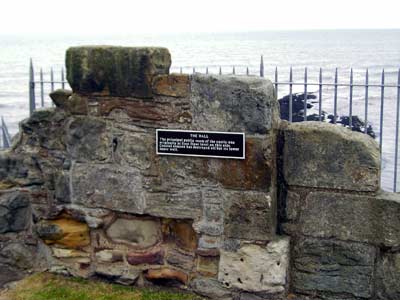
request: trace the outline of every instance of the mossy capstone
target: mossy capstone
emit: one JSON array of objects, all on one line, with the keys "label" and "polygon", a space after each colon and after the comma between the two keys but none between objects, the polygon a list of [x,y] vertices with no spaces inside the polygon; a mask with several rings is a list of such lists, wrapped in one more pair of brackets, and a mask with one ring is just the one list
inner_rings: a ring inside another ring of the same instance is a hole
[{"label": "mossy capstone", "polygon": [[97,94],[101,96],[131,97],[150,98],[153,96],[152,87],[152,81],[154,76],[168,74],[171,63],[171,56],[167,48],[147,47],[126,47],[104,46],[82,46],[80,47],[72,47],[67,50],[66,57],[67,79],[74,92],[82,94]]}]

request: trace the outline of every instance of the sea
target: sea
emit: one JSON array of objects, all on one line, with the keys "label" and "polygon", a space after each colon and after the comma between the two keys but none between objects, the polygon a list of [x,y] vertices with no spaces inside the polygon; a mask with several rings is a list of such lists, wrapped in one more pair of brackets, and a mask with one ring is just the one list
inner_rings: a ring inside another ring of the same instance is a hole
[{"label": "sea", "polygon": [[[11,135],[17,134],[19,122],[29,116],[28,96],[29,64],[32,58],[35,74],[35,80],[39,80],[39,70],[43,70],[44,80],[49,82],[51,67],[54,72],[54,79],[58,82],[61,78],[61,71],[64,66],[65,52],[68,47],[82,45],[158,46],[166,47],[170,50],[172,57],[171,72],[200,72],[219,73],[219,68],[225,74],[231,74],[235,68],[235,74],[246,74],[247,68],[251,75],[259,75],[261,55],[263,58],[266,78],[273,80],[278,68],[278,81],[286,83],[289,79],[289,68],[293,69],[294,81],[302,82],[307,67],[308,82],[317,82],[321,67],[323,82],[333,83],[337,67],[339,83],[349,83],[350,68],[354,73],[354,83],[365,84],[366,68],[369,74],[369,84],[381,84],[383,69],[385,73],[385,84],[394,86],[385,89],[383,125],[380,129],[381,87],[370,87],[368,91],[368,124],[372,126],[378,141],[381,131],[383,135],[382,152],[382,187],[386,190],[393,190],[395,157],[397,93],[398,75],[400,64],[400,29],[333,30],[269,31],[226,33],[205,33],[104,35],[100,32],[89,35],[44,35],[0,35],[0,116],[3,116]],[[353,114],[363,119],[365,114],[365,87],[354,87]],[[349,87],[338,87],[337,109],[339,115],[349,115]],[[329,113],[333,113],[334,97],[334,87],[323,88],[322,109]],[[278,86],[278,98],[288,94],[288,85]],[[48,96],[50,85],[45,85],[45,106],[51,106]],[[318,86],[309,86],[307,91],[318,96]],[[297,84],[294,88],[294,93],[302,93],[305,87]],[[40,106],[40,90],[38,85],[36,91],[37,105]],[[54,88],[61,88],[58,83]]]}]

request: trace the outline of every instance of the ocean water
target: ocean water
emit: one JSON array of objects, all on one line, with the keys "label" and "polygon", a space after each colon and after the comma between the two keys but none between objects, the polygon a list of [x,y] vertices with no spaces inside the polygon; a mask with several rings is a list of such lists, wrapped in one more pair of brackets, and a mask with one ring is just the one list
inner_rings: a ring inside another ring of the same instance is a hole
[{"label": "ocean water", "polygon": [[[381,70],[385,68],[386,84],[397,85],[397,73],[400,66],[400,28],[392,30],[330,30],[308,31],[267,31],[263,32],[139,35],[121,35],[105,36],[100,33],[88,36],[43,35],[29,36],[0,36],[0,116],[4,116],[12,135],[18,131],[18,122],[28,116],[28,87],[29,59],[32,58],[35,68],[36,80],[39,76],[39,68],[43,69],[45,80],[49,80],[50,68],[53,67],[56,81],[60,79],[60,71],[64,64],[64,57],[66,49],[71,46],[100,44],[130,46],[161,46],[169,48],[173,62],[171,70],[177,72],[182,66],[183,72],[192,72],[192,67],[203,73],[208,66],[210,73],[217,73],[221,65],[223,73],[231,73],[234,65],[237,74],[245,74],[247,66],[251,74],[259,74],[260,55],[264,57],[266,77],[272,79],[276,65],[279,72],[279,81],[287,81],[289,77],[289,67],[293,67],[295,81],[302,81],[304,74],[304,68],[308,66],[308,79],[312,82],[317,82],[319,68],[323,68],[323,82],[333,82],[335,69],[337,66],[339,83],[348,83],[350,68],[354,68],[354,83],[365,83],[365,69],[369,68],[370,84],[380,84]],[[382,156],[383,165],[382,184],[385,189],[391,190],[393,183],[395,144],[397,88],[386,88],[385,93]],[[380,89],[371,87],[369,91],[368,120],[379,137]],[[365,88],[354,88],[353,106],[353,114],[363,118],[365,109]],[[347,115],[349,108],[349,89],[345,87],[338,87],[338,115]],[[333,113],[333,88],[323,88],[323,110]],[[279,97],[288,94],[288,87],[281,86],[278,92]],[[293,92],[302,92],[303,86],[296,86]],[[318,88],[309,87],[308,92],[317,92]],[[45,94],[49,93],[51,87],[45,86]],[[49,97],[46,97],[46,105],[50,105]],[[39,105],[39,88],[36,92]]]}]

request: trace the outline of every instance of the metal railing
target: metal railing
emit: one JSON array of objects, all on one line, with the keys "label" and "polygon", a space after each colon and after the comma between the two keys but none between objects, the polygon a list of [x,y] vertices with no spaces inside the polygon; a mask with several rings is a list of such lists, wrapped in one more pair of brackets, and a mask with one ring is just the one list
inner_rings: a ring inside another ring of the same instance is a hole
[{"label": "metal railing", "polygon": [[1,147],[2,149],[6,149],[11,147],[11,136],[9,133],[9,131],[6,123],[2,115],[1,118],[1,136],[2,142]]},{"label": "metal railing", "polygon": [[[323,80],[325,72],[322,68],[319,68],[316,81],[309,81],[309,69],[306,67],[303,74],[303,79],[299,81],[294,80],[293,68],[291,66],[287,75],[288,80],[279,80],[278,67],[275,67],[271,74],[273,78],[272,82],[278,95],[282,88],[288,88],[288,93],[286,94],[289,98],[288,105],[288,121],[293,122],[293,107],[295,94],[293,89],[300,88],[304,101],[301,113],[304,121],[308,120],[308,97],[312,94],[318,94],[318,106],[317,121],[324,121],[323,113],[324,103],[327,99],[324,93],[324,88],[333,89],[333,109],[332,119],[329,121],[334,124],[338,123],[338,102],[339,94],[338,89],[344,88],[348,89],[347,93],[348,109],[348,122],[347,127],[352,128],[354,119],[358,117],[353,114],[354,110],[354,99],[364,98],[364,128],[363,133],[368,134],[369,115],[370,93],[370,89],[378,89],[380,93],[379,126],[379,134],[378,138],[381,156],[382,155],[384,119],[386,93],[387,89],[392,89],[393,94],[396,99],[395,104],[396,115],[395,128],[393,181],[392,190],[397,192],[398,164],[399,149],[398,146],[399,139],[400,105],[400,68],[397,72],[397,83],[387,83],[385,70],[382,70],[379,83],[371,83],[369,69],[365,70],[363,83],[356,83],[353,69],[350,69],[348,80],[347,82],[339,82],[339,73],[338,68],[335,68],[331,81]],[[36,108],[35,88],[37,84],[40,88],[40,105],[45,107],[44,94],[44,84],[50,84],[51,91],[53,92],[56,84],[63,88],[69,84],[65,81],[64,69],[61,69],[60,76],[60,80],[55,81],[53,69],[50,70],[50,80],[46,81],[43,77],[43,71],[41,68],[39,75],[40,80],[35,82],[35,76],[33,64],[31,59],[29,74],[29,105],[31,114]],[[242,72],[238,72],[238,66],[231,66],[229,71],[226,71],[226,66],[215,66],[211,68],[206,66],[200,67],[172,67],[171,71],[182,73],[200,73],[211,74],[210,70],[214,69],[214,74],[255,75],[265,77],[266,68],[264,64],[263,56],[261,56],[259,68],[251,72],[248,66],[241,67]],[[357,93],[354,90],[361,87],[364,91]],[[310,92],[311,88],[315,88],[317,92]],[[203,69],[203,73],[198,71]]]}]

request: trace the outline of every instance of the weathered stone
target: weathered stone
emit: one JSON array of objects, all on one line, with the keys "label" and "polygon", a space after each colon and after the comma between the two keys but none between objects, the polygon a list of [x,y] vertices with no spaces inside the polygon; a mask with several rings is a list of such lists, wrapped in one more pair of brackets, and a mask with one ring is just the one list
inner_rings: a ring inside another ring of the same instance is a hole
[{"label": "weathered stone", "polygon": [[164,254],[164,249],[160,247],[156,247],[145,252],[129,252],[126,257],[129,264],[133,265],[148,264],[163,264],[164,257],[165,253]]},{"label": "weathered stone", "polygon": [[96,160],[103,161],[111,158],[112,144],[110,135],[106,130],[106,122],[98,118],[88,117],[76,117],[68,124],[67,135],[67,150],[73,159],[79,162]]},{"label": "weathered stone", "polygon": [[68,174],[67,174],[63,172],[58,172],[55,179],[54,185],[55,193],[54,195],[58,202],[61,203],[70,203],[71,199],[70,198],[70,189],[69,178]]},{"label": "weathered stone", "polygon": [[13,192],[4,192],[0,194],[0,233],[14,232],[18,232],[23,231],[29,228],[32,219],[31,215],[32,213],[30,203],[29,195],[26,193],[17,191]]},{"label": "weathered stone", "polygon": [[16,281],[22,279],[25,275],[21,270],[14,268],[11,266],[4,264],[0,263],[0,288],[1,288],[6,284],[10,282]]},{"label": "weathered stone", "polygon": [[224,76],[206,76],[197,74],[192,76],[191,87],[191,101],[193,117],[193,129],[201,129],[219,131],[244,132],[247,134],[265,134],[277,126],[279,119],[279,109],[272,83],[269,81],[258,77]]},{"label": "weathered stone", "polygon": [[72,194],[73,198],[72,202],[90,208],[106,208],[129,213],[143,213],[144,207],[144,199],[142,185],[142,177],[137,169],[126,166],[121,166],[110,164],[73,164],[71,172],[71,180]]},{"label": "weathered stone", "polygon": [[104,277],[113,281],[120,284],[127,285],[133,285],[138,279],[140,275],[140,270],[132,269],[124,265],[120,264],[97,264],[95,267],[95,273],[97,276]]},{"label": "weathered stone", "polygon": [[88,113],[88,100],[86,97],[78,95],[79,94],[74,93],[66,100],[60,108],[71,114],[80,115],[87,115]]},{"label": "weathered stone", "polygon": [[58,89],[56,90],[51,92],[49,95],[52,100],[56,106],[57,107],[63,108],[68,99],[72,94],[72,91],[70,90],[62,89]]},{"label": "weathered stone", "polygon": [[188,274],[178,270],[170,268],[164,268],[160,269],[152,269],[148,270],[145,274],[146,279],[151,280],[175,280],[179,281],[184,284],[187,284],[189,278]]},{"label": "weathered stone", "polygon": [[177,246],[185,250],[189,251],[193,251],[197,248],[198,238],[196,233],[193,228],[191,224],[191,222],[176,220],[175,220],[170,223],[170,231],[174,241],[176,242]]},{"label": "weathered stone", "polygon": [[119,251],[113,250],[102,250],[97,252],[96,251],[95,256],[97,261],[105,263],[110,263],[119,262],[123,261],[123,253]]},{"label": "weathered stone", "polygon": [[42,221],[38,233],[41,238],[48,244],[53,245],[51,244],[61,245],[70,248],[79,248],[87,246],[90,243],[89,228],[86,223],[84,223],[65,217],[61,217],[61,218],[53,220]]},{"label": "weathered stone", "polygon": [[69,258],[86,257],[90,257],[90,254],[86,252],[76,250],[72,249],[67,249],[52,247],[52,252],[55,258]]},{"label": "weathered stone", "polygon": [[161,239],[161,225],[159,219],[137,218],[132,218],[128,219],[124,218],[118,218],[107,228],[106,232],[107,236],[115,243],[120,243],[129,245],[138,249],[144,249],[149,248],[157,244]]},{"label": "weathered stone", "polygon": [[368,136],[357,132],[353,132],[341,126],[337,126],[320,122],[301,122],[299,123],[290,123],[287,127],[282,129],[284,142],[283,153],[283,171],[286,182],[290,186],[300,186],[320,188],[326,188],[361,191],[375,191],[379,188],[380,176],[380,159],[379,148],[376,142]]},{"label": "weathered stone", "polygon": [[252,240],[270,240],[276,233],[276,206],[271,197],[267,193],[252,191],[236,191],[234,192],[229,192],[226,197],[225,212],[224,220],[225,220],[224,232],[227,237]]},{"label": "weathered stone", "polygon": [[365,242],[381,246],[389,247],[400,246],[400,195],[398,194],[381,192],[376,196],[345,194],[340,194],[324,192],[312,192],[304,199],[293,197],[286,199],[289,201],[287,207],[291,208],[291,211],[296,210],[296,213],[292,212],[289,215],[298,217],[284,224],[284,230],[291,235],[304,235],[325,238],[336,238],[342,240]]},{"label": "weathered stone", "polygon": [[153,80],[153,93],[160,95],[176,97],[187,97],[190,92],[190,83],[189,76],[184,74],[172,74],[168,75],[162,75],[156,76]]},{"label": "weathered stone", "polygon": [[270,242],[264,247],[252,244],[244,245],[236,252],[221,251],[221,254],[219,267],[218,280],[224,284],[227,288],[236,288],[247,291],[258,292],[262,291],[272,293],[283,292],[285,288],[287,277],[287,270],[289,262],[289,238],[280,238]]},{"label": "weathered stone", "polygon": [[215,276],[218,274],[219,258],[218,256],[197,256],[197,265],[196,269],[199,274],[206,276]]},{"label": "weathered stone", "polygon": [[344,242],[332,240],[325,240],[306,238],[295,242],[294,250],[292,254],[293,258],[293,267],[291,275],[293,290],[302,294],[316,295],[321,298],[328,295],[333,295],[341,299],[350,298],[348,295],[359,298],[370,298],[373,294],[373,281],[374,263],[376,255],[376,251],[374,247],[365,244]]},{"label": "weathered stone", "polygon": [[190,271],[193,269],[194,265],[194,258],[193,254],[188,254],[178,250],[174,249],[170,249],[166,257],[166,261],[171,265],[185,270]]},{"label": "weathered stone", "polygon": [[191,282],[190,286],[195,292],[201,295],[208,297],[212,299],[223,299],[230,296],[232,294],[230,290],[223,287],[217,280],[208,278],[204,278],[198,277],[199,278],[194,278]]},{"label": "weathered stone", "polygon": [[74,92],[85,94],[88,93],[95,93],[103,95],[119,96],[124,97],[152,97],[152,77],[159,74],[168,74],[171,63],[171,59],[169,51],[164,48],[154,48],[98,46],[86,46],[84,47],[72,47],[67,50],[66,57],[67,79]]},{"label": "weathered stone", "polygon": [[388,253],[382,253],[378,260],[377,267],[377,282],[376,289],[377,299],[388,300],[395,300],[400,299],[400,252],[394,253],[386,252]]},{"label": "weathered stone", "polygon": [[31,157],[26,157],[22,155],[18,155],[8,152],[0,153],[0,189],[2,190],[11,188],[17,186],[29,186],[34,185],[43,184],[44,178],[43,180],[42,175]]}]

